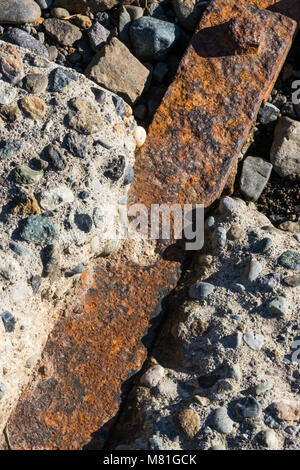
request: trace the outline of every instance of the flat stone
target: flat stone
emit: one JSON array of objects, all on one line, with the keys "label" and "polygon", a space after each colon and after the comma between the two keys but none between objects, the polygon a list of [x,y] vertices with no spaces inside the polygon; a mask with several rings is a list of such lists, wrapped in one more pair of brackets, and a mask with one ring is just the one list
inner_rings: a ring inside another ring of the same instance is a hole
[{"label": "flat stone", "polygon": [[286,421],[298,421],[300,418],[300,402],[288,400],[284,400],[273,403],[273,407],[275,412],[278,419]]},{"label": "flat stone", "polygon": [[194,410],[190,409],[186,409],[181,411],[176,415],[172,418],[175,424],[180,433],[184,435],[184,437],[189,439],[193,439],[199,431],[201,426],[201,422],[199,414]]},{"label": "flat stone", "polygon": [[209,283],[205,282],[198,282],[194,284],[189,288],[189,295],[191,299],[200,300],[204,299],[205,298],[213,292],[215,288],[215,286]]},{"label": "flat stone", "polygon": [[281,265],[288,269],[296,270],[300,270],[300,253],[289,250],[286,250],[280,257],[278,261]]},{"label": "flat stone", "polygon": [[181,35],[181,31],[179,27],[171,23],[151,17],[146,17],[144,16],[131,23],[129,31],[132,46],[136,57],[141,60],[146,61],[158,60],[156,61],[164,60],[168,54],[172,49]]},{"label": "flat stone", "polygon": [[69,11],[64,8],[54,8],[51,10],[51,14],[53,18],[62,19],[67,17],[71,15],[70,14]]},{"label": "flat stone", "polygon": [[35,184],[39,182],[42,179],[43,175],[43,171],[36,171],[32,169],[26,165],[20,165],[15,169],[14,174],[15,179],[18,183],[23,184]]},{"label": "flat stone", "polygon": [[272,169],[272,164],[258,157],[249,156],[244,160],[240,182],[240,188],[241,192],[247,200],[257,201],[265,188],[270,177]]},{"label": "flat stone", "polygon": [[22,0],[21,2],[18,0],[0,0],[0,23],[9,24],[17,24],[32,23],[36,21],[41,15],[41,11],[39,7],[35,1],[31,0]]},{"label": "flat stone", "polygon": [[59,67],[58,67],[51,72],[49,81],[50,83],[50,89],[52,92],[63,93],[69,91],[70,87],[74,85],[77,81],[77,77],[71,71],[63,69]]},{"label": "flat stone", "polygon": [[278,296],[270,302],[269,303],[267,307],[270,313],[277,315],[284,316],[287,312],[288,305],[286,300],[284,297]]},{"label": "flat stone", "polygon": [[103,47],[94,58],[85,71],[86,76],[105,88],[118,94],[124,98],[129,104],[133,104],[143,91],[150,71],[140,63],[131,53],[123,43],[116,38],[114,38]]},{"label": "flat stone", "polygon": [[22,98],[20,102],[20,105],[22,109],[30,118],[40,120],[44,118],[46,114],[47,110],[47,107],[45,102],[43,99],[36,96],[29,96]]},{"label": "flat stone", "polygon": [[14,44],[29,50],[32,52],[45,58],[48,58],[48,50],[44,44],[25,31],[18,28],[10,28],[2,35],[1,40]]},{"label": "flat stone", "polygon": [[159,365],[155,365],[151,367],[142,375],[141,380],[141,385],[151,388],[156,387],[165,374],[165,371],[163,367]]},{"label": "flat stone", "polygon": [[31,216],[26,219],[20,231],[20,235],[23,240],[30,242],[32,242],[37,245],[45,246],[53,243],[53,242],[57,236],[57,230],[55,226],[51,221],[44,217],[39,215],[34,215],[36,216]]},{"label": "flat stone", "polygon": [[103,46],[104,46],[110,34],[110,31],[108,30],[102,25],[99,22],[95,21],[91,28],[88,31],[88,36],[90,44],[92,49],[96,52]]},{"label": "flat stone", "polygon": [[50,36],[60,44],[64,46],[71,46],[82,37],[82,33],[78,27],[66,21],[54,18],[49,18],[44,21],[43,26],[46,32]]},{"label": "flat stone", "polygon": [[233,430],[233,422],[228,415],[227,410],[225,407],[220,407],[222,408],[217,408],[214,412],[212,418],[212,424],[215,429],[219,432],[223,434],[230,434]]},{"label": "flat stone", "polygon": [[261,334],[256,334],[256,335],[251,332],[249,332],[244,335],[244,340],[248,346],[252,349],[257,351],[261,349],[263,346],[265,342],[265,337]]},{"label": "flat stone", "polygon": [[24,79],[24,87],[28,92],[36,95],[44,92],[46,89],[48,85],[48,79],[47,75],[40,73],[29,73]]},{"label": "flat stone", "polygon": [[18,83],[22,77],[23,71],[23,64],[19,53],[15,47],[10,44],[4,43],[0,43],[0,72],[3,76],[2,78],[10,83],[14,85]]},{"label": "flat stone", "polygon": [[287,117],[281,117],[278,122],[275,129],[273,142],[270,153],[270,159],[274,167],[274,171],[281,177],[286,177],[293,174],[300,174],[300,157],[299,153],[300,139],[300,122],[291,119]]}]

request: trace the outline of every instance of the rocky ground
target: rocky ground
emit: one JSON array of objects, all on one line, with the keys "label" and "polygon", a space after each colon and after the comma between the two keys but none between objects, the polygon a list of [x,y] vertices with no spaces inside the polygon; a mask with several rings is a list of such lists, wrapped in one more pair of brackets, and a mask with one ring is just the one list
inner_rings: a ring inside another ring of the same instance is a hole
[{"label": "rocky ground", "polygon": [[[104,226],[108,233],[107,219],[96,202],[100,196],[117,208],[117,220],[126,202],[127,189],[133,178],[134,148],[143,144],[148,126],[176,70],[183,53],[208,1],[180,0],[157,2],[102,0],[0,0],[0,119],[1,211],[0,268],[1,314],[0,345],[1,356],[0,393],[3,425],[55,320],[49,314],[46,292],[51,291],[51,297],[60,298],[80,275],[91,256],[108,254],[115,248],[97,236]],[[299,365],[296,342],[299,335],[299,242],[300,106],[292,102],[293,82],[300,78],[300,40],[298,36],[267,104],[262,109],[240,157],[233,199],[224,199],[206,221],[206,244],[182,279],[165,324],[142,375],[137,381],[109,444],[110,448],[155,449],[299,449]],[[42,296],[45,304],[38,322],[22,308],[25,302],[33,313]],[[47,327],[39,344],[32,349],[32,339],[44,323]],[[21,380],[15,372],[18,368],[25,371]],[[40,247],[47,247],[39,258]],[[101,163],[94,157],[102,155]]]}]

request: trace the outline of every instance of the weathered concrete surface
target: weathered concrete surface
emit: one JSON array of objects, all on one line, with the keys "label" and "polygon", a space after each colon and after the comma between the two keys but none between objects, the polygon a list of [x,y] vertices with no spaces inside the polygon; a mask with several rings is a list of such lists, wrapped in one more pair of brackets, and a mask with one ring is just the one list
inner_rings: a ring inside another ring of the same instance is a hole
[{"label": "weathered concrete surface", "polygon": [[[245,11],[246,18],[251,15],[250,25],[260,24],[264,35],[257,53],[237,53],[227,34],[226,24],[233,15],[241,13],[240,1],[216,0],[208,9],[182,61],[176,78],[166,95],[151,126],[147,143],[137,156],[136,179],[131,192],[131,200],[147,204],[165,202],[202,202],[207,206],[219,196],[234,165],[239,151],[263,99],[267,98],[291,44],[296,24],[289,19],[251,8]],[[161,299],[168,294],[180,275],[180,262],[160,258],[150,266],[144,267],[133,264],[126,258],[113,259],[105,265],[103,260],[94,268],[95,284],[90,282],[94,270],[89,271],[86,285],[76,303],[86,311],[75,320],[73,313],[65,313],[50,336],[44,354],[44,361],[48,375],[42,377],[38,375],[20,401],[7,426],[7,435],[11,448],[78,449],[88,444],[94,436],[94,447],[100,447],[118,408],[123,384],[133,371],[139,369],[146,355],[146,351],[140,340],[149,326],[150,319],[159,313]],[[97,437],[93,434],[102,427]]]}]

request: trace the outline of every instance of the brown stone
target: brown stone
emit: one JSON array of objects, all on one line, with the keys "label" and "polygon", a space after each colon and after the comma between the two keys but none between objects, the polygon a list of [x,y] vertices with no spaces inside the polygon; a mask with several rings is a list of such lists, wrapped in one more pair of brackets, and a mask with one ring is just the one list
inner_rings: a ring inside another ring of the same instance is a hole
[{"label": "brown stone", "polygon": [[128,103],[133,104],[143,91],[150,71],[145,67],[135,58],[124,44],[115,37],[104,46],[97,54],[87,68],[85,72],[86,76],[107,89],[122,96]]},{"label": "brown stone", "polygon": [[291,287],[295,287],[300,285],[300,272],[299,274],[291,275],[293,276],[288,276],[283,279],[286,284]]},{"label": "brown stone", "polygon": [[13,122],[19,119],[21,115],[21,112],[19,108],[15,105],[5,105],[0,108],[0,117],[4,120],[9,122]]},{"label": "brown stone", "polygon": [[296,421],[300,419],[300,402],[285,400],[287,401],[282,401],[274,403],[273,407],[277,416],[277,418],[286,421]]},{"label": "brown stone", "polygon": [[30,93],[37,94],[43,93],[46,89],[48,84],[48,79],[46,75],[45,74],[37,73],[30,73],[25,77],[24,82],[24,86],[26,90]]},{"label": "brown stone", "polygon": [[26,215],[28,216],[33,215],[37,215],[41,213],[38,203],[34,196],[28,196],[25,201],[20,202],[15,205],[12,211],[14,214],[21,215]]},{"label": "brown stone", "polygon": [[293,233],[300,233],[300,222],[297,222],[288,221],[281,223],[279,226],[280,229],[286,231]]},{"label": "brown stone", "polygon": [[55,0],[54,7],[61,7],[66,8],[69,12],[74,13],[81,13],[86,14],[93,13],[97,13],[100,11],[104,11],[108,10],[121,3],[128,4],[133,3],[133,0],[123,0],[125,1],[119,0]]},{"label": "brown stone", "polygon": [[4,79],[10,83],[15,84],[19,82],[22,76],[23,72],[23,65],[22,60],[19,53],[15,47],[7,43],[0,43],[0,79],[2,74]]},{"label": "brown stone", "polygon": [[92,25],[92,21],[89,17],[84,15],[78,14],[73,19],[75,24],[79,27],[83,29],[87,29],[91,27]]},{"label": "brown stone", "polygon": [[91,134],[100,130],[101,124],[101,117],[97,110],[88,100],[78,97],[69,101],[71,106],[76,109],[76,114],[71,113],[69,116],[69,125],[73,128],[82,133]]},{"label": "brown stone", "polygon": [[46,104],[44,100],[38,97],[34,96],[29,96],[21,99],[20,105],[22,109],[27,115],[33,119],[37,119],[39,120],[44,118],[47,110],[47,108]]},{"label": "brown stone", "polygon": [[185,409],[178,413],[174,418],[174,422],[177,428],[185,437],[189,439],[193,439],[200,429],[201,425],[201,421],[199,416],[197,412],[193,410],[189,409]]},{"label": "brown stone", "polygon": [[82,34],[79,28],[69,22],[54,18],[50,18],[45,20],[43,24],[44,28],[46,32],[50,36],[60,44],[64,46],[71,46],[78,40],[82,38]]}]

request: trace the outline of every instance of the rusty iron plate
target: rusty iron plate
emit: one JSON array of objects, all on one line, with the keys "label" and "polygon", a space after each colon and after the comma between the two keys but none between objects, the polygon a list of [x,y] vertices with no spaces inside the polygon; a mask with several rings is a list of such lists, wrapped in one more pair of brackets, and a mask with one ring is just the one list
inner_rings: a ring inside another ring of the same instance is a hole
[{"label": "rusty iron plate", "polygon": [[[265,99],[279,72],[291,44],[296,24],[290,19],[251,7],[243,9],[240,0],[214,0],[205,14],[181,63],[173,84],[167,92],[150,128],[148,140],[137,156],[136,177],[131,189],[130,200],[146,204],[166,202],[211,204],[220,194],[235,164],[236,158],[261,103]],[[167,296],[179,280],[182,260],[175,250],[171,259],[162,256],[153,266],[143,267],[130,262],[125,251],[109,259],[96,261],[84,275],[76,298],[59,320],[50,336],[32,382],[24,392],[7,425],[5,446],[15,449],[62,449],[101,448],[115,420],[122,396],[133,374],[141,368],[159,321],[160,313],[164,310]],[[238,16],[244,20],[233,20]]]}]

